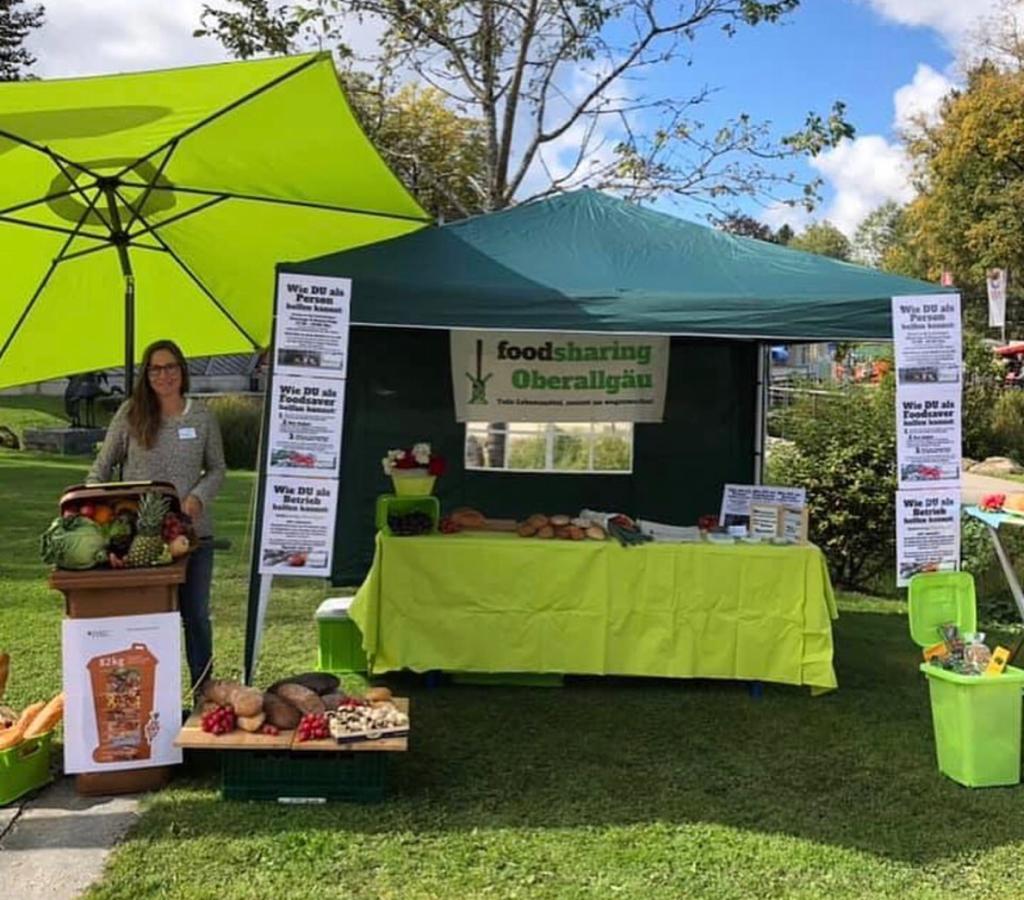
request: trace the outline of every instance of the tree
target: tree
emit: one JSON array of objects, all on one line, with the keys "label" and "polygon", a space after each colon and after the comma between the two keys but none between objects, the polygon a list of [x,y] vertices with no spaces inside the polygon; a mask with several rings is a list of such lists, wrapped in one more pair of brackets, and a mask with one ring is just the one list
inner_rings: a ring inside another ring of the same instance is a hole
[{"label": "tree", "polygon": [[1008,324],[1020,320],[1020,296],[1013,283],[1024,271],[1024,225],[1019,214],[1024,204],[1024,71],[1003,71],[986,61],[969,73],[966,88],[949,95],[943,102],[938,123],[924,129],[909,143],[919,195],[907,209],[906,224],[909,237],[908,259],[919,269],[913,273],[937,281],[945,268],[951,270],[964,295],[968,321],[982,327],[987,323],[985,288],[986,270],[992,267],[1008,268],[1011,273],[1011,290],[1008,305]]},{"label": "tree", "polygon": [[789,241],[789,247],[841,260],[849,260],[851,252],[850,240],[835,226],[827,220],[824,220],[807,226],[802,233],[798,234]]},{"label": "tree", "polygon": [[44,8],[40,6],[24,9],[18,9],[24,0],[0,0],[0,81],[16,81],[28,76],[27,70],[37,61],[23,44],[30,32],[43,24]]},{"label": "tree", "polygon": [[732,212],[720,217],[713,217],[712,222],[719,230],[735,235],[783,245],[787,244],[793,237],[792,229],[785,224],[775,231],[767,224],[749,215],[737,212]]},{"label": "tree", "polygon": [[857,263],[878,268],[883,267],[887,256],[893,248],[900,244],[902,238],[903,216],[903,206],[890,199],[870,213],[857,228],[852,241],[850,258]]},{"label": "tree", "polygon": [[[717,205],[741,197],[778,199],[783,192],[787,202],[814,206],[820,181],[803,182],[778,167],[804,154],[815,154],[853,134],[842,103],[836,103],[828,116],[810,114],[801,130],[775,142],[767,125],[742,114],[714,129],[705,129],[694,116],[711,92],[706,88],[667,97],[646,95],[641,88],[643,72],[685,56],[699,32],[717,28],[731,35],[741,28],[778,22],[798,7],[800,0],[687,0],[676,7],[653,0],[310,0],[287,6],[265,0],[226,0],[226,10],[205,5],[197,35],[214,36],[235,55],[243,58],[260,52],[281,53],[307,46],[331,47],[351,66],[368,66],[381,86],[382,102],[388,102],[400,81],[412,79],[435,88],[459,114],[481,123],[485,146],[482,168],[476,181],[476,209],[490,210],[582,185],[613,189],[638,200],[665,193]],[[344,42],[344,30],[357,20],[373,22],[381,29],[377,51],[359,60]],[[658,120],[655,128],[641,128],[641,121]]]}]

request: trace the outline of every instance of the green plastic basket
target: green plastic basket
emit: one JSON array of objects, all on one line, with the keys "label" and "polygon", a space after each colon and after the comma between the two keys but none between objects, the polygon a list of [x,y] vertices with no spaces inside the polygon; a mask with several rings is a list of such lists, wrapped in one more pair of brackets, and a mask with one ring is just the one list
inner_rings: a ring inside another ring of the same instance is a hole
[{"label": "green plastic basket", "polygon": [[370,803],[384,800],[387,791],[389,754],[384,752],[284,751],[222,751],[222,794],[225,800],[272,801],[288,803],[315,803],[333,801],[344,801]]},{"label": "green plastic basket", "polygon": [[941,772],[962,785],[973,787],[1017,785],[1021,779],[1021,747],[1022,693],[1024,689],[1024,670],[1010,666],[999,676],[969,676],[947,671],[931,664],[922,664],[920,669],[928,677],[938,766]]},{"label": "green plastic basket", "polygon": [[6,805],[26,794],[45,785],[51,781],[50,764],[51,732],[22,742],[9,750],[0,751],[0,806]]},{"label": "green plastic basket", "polygon": [[440,518],[440,507],[438,498],[431,496],[397,496],[393,494],[378,495],[375,511],[375,522],[376,528],[390,534],[390,530],[387,526],[389,515],[402,515],[414,512],[423,512],[431,518],[434,530],[436,532]]}]

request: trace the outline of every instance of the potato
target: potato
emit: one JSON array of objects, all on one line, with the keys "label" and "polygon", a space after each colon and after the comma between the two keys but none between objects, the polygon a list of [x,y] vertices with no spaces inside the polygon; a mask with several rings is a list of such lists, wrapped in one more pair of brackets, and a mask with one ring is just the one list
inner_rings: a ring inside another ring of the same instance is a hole
[{"label": "potato", "polygon": [[550,539],[554,537],[554,528],[550,525],[544,525],[543,527],[539,528],[536,534],[537,537],[543,539]]},{"label": "potato", "polygon": [[288,730],[296,728],[302,718],[302,712],[297,708],[276,694],[267,692],[264,696],[263,700],[266,719],[269,723],[282,730]]},{"label": "potato", "polygon": [[280,697],[304,713],[322,713],[326,711],[323,701],[315,692],[299,684],[287,683],[276,688],[275,693]]},{"label": "potato", "polygon": [[517,532],[520,537],[533,537],[538,529],[527,521],[520,524],[517,528]]}]

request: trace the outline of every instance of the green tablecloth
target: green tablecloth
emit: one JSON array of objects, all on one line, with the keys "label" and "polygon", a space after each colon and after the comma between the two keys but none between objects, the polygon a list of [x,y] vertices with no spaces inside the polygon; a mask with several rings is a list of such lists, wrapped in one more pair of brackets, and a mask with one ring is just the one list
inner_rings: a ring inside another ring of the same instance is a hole
[{"label": "green tablecloth", "polygon": [[526,540],[513,535],[481,533],[400,537],[378,535],[374,563],[351,608],[375,673],[404,668],[421,671],[568,673],[759,680],[809,686],[818,691],[836,688],[831,623],[838,613],[823,556],[817,547],[654,543],[626,549],[613,542]]}]

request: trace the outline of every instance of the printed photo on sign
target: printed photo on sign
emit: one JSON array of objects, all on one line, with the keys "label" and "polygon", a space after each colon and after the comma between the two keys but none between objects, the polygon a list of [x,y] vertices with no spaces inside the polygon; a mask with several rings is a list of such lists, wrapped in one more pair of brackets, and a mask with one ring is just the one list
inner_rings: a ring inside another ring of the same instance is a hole
[{"label": "printed photo on sign", "polygon": [[906,586],[914,575],[921,573],[956,570],[959,566],[960,542],[960,490],[902,490],[897,492],[897,538],[898,586]]},{"label": "printed photo on sign", "polygon": [[346,377],[351,295],[351,280],[345,279],[284,273],[279,275],[277,285],[274,372],[281,375],[322,375],[328,377]]},{"label": "printed photo on sign", "polygon": [[271,388],[271,417],[267,460],[269,474],[300,475],[306,474],[337,477],[340,461],[344,406],[345,381],[340,379],[323,379],[275,374]]},{"label": "printed photo on sign", "polygon": [[338,493],[338,481],[330,479],[275,477],[267,477],[259,569],[260,574],[317,577],[329,577],[333,547],[334,522]]},{"label": "printed photo on sign", "polygon": [[622,334],[601,335],[551,332],[504,332],[452,330],[451,335],[451,363],[457,421],[516,422],[662,422],[669,360],[669,338]]},{"label": "printed photo on sign", "polygon": [[65,696],[64,768],[67,773],[97,772],[175,764],[182,762],[182,751],[172,745],[181,725],[180,616],[177,612],[148,615],[62,620],[63,681]]},{"label": "printed photo on sign", "polygon": [[905,390],[897,391],[897,453],[900,487],[954,487],[959,483],[961,463],[961,406],[959,386],[948,389],[937,387],[926,392]]}]

